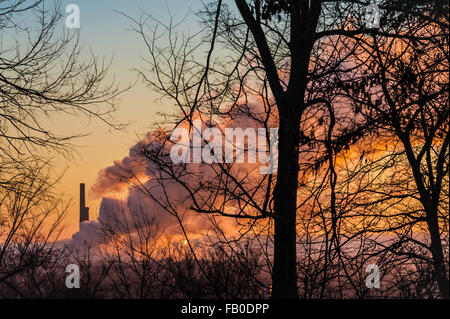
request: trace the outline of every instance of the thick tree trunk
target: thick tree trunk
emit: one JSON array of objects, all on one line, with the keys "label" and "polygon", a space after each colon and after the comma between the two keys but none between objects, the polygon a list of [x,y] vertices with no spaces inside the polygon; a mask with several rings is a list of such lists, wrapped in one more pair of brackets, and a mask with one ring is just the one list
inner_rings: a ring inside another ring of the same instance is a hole
[{"label": "thick tree trunk", "polygon": [[279,115],[279,152],[277,182],[274,191],[275,232],[274,237],[274,259],[272,280],[273,284],[272,298],[278,298],[291,299],[298,298],[297,280],[296,225],[297,198],[299,166],[299,135],[301,116],[305,108],[304,96],[307,82],[307,74],[311,51],[314,41],[314,34],[320,12],[320,7],[315,7],[312,17],[300,16],[301,9],[293,5],[291,16],[292,54],[290,75],[288,87],[282,98],[277,100]]},{"label": "thick tree trunk", "polygon": [[299,135],[299,125],[300,117],[299,110],[293,102],[290,112],[280,112],[279,145],[277,181],[274,192],[275,229],[274,240],[274,259],[272,279],[272,298],[277,299],[294,299],[298,298],[296,263],[297,254],[296,251],[296,215],[299,162],[299,153],[298,149]]},{"label": "thick tree trunk", "polygon": [[278,73],[279,69],[273,57],[259,17],[256,19],[245,0],[235,0],[236,5],[253,36],[258,48],[271,90],[277,104],[280,118],[279,123],[278,165],[277,180],[273,195],[275,220],[274,249],[274,258],[272,280],[272,298],[298,298],[296,266],[296,214],[299,165],[299,154],[298,150],[300,118],[304,108],[304,94],[306,86],[310,54],[315,38],[315,32],[321,9],[321,1],[289,1],[289,13],[291,22],[290,33],[291,66],[288,89],[284,90]]}]

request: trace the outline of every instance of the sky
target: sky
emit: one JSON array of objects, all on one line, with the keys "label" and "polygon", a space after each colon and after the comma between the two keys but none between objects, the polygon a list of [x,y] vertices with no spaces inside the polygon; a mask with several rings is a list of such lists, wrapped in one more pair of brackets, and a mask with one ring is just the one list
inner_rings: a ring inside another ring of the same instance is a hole
[{"label": "sky", "polygon": [[[76,139],[76,153],[74,159],[68,162],[66,158],[61,157],[57,158],[56,174],[65,173],[57,188],[71,203],[65,222],[66,228],[61,238],[70,238],[72,234],[78,230],[79,183],[84,182],[88,190],[94,183],[98,173],[102,168],[112,165],[114,161],[128,155],[129,149],[147,132],[154,123],[156,112],[167,110],[170,106],[169,102],[161,101],[158,95],[139,80],[135,86],[119,97],[120,103],[116,118],[130,123],[124,131],[113,131],[103,123],[95,120],[90,121],[82,117],[78,118],[62,116],[54,117],[47,125],[57,133],[67,135],[82,133],[90,133],[87,137]],[[196,12],[202,4],[197,0],[186,0],[182,1],[168,0],[73,0],[61,2],[63,10],[68,4],[77,4],[80,9],[80,20],[81,44],[85,52],[91,50],[97,57],[113,58],[109,75],[111,79],[115,77],[119,87],[126,87],[137,80],[137,75],[133,68],[138,68],[143,65],[141,57],[145,55],[145,49],[142,41],[136,33],[130,31],[130,21],[122,15],[118,11],[137,18],[144,12],[148,13],[164,21],[169,17],[169,13],[180,19],[190,12]],[[87,195],[87,204],[90,208],[90,219],[96,219],[101,201],[88,191]],[[191,13],[182,29],[188,32],[199,26]]]}]

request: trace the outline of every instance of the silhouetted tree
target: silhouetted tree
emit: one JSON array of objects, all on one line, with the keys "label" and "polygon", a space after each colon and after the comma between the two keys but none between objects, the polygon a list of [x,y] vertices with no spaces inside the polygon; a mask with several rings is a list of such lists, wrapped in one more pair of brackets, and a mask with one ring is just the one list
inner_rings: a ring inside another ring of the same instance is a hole
[{"label": "silhouetted tree", "polygon": [[36,270],[54,262],[53,258],[59,254],[54,249],[54,242],[58,238],[61,220],[66,208],[61,203],[61,199],[54,194],[54,185],[56,181],[49,178],[50,160],[55,151],[64,155],[70,155],[72,148],[71,140],[77,136],[61,136],[49,129],[48,119],[52,119],[54,115],[84,115],[90,118],[96,118],[115,128],[121,128],[113,121],[112,114],[115,109],[114,99],[119,92],[112,83],[105,82],[108,64],[93,56],[87,59],[82,54],[79,47],[79,33],[61,28],[63,15],[59,1],[50,6],[42,0],[14,0],[0,2],[0,36],[1,40],[0,55],[0,283],[11,285],[27,271]]},{"label": "silhouetted tree", "polygon": [[[139,71],[148,86],[173,100],[180,112],[169,118],[175,126],[188,124],[192,133],[194,119],[201,119],[206,127],[216,127],[213,122],[225,118],[232,119],[243,115],[255,122],[257,127],[278,127],[278,169],[276,174],[257,178],[233,165],[210,165],[214,177],[204,175],[208,165],[201,164],[199,171],[192,171],[185,166],[171,164],[167,152],[170,142],[166,131],[166,147],[153,149],[145,148],[141,153],[155,165],[152,179],[160,180],[160,187],[164,188],[168,179],[180,184],[186,195],[178,205],[171,201],[170,195],[163,197],[157,196],[151,188],[145,192],[162,207],[174,215],[184,201],[192,201],[191,211],[233,217],[239,220],[250,220],[249,224],[268,218],[274,221],[273,298],[298,298],[296,261],[297,257],[297,226],[299,178],[307,175],[305,167],[317,169],[328,160],[329,168],[328,182],[331,186],[330,239],[338,253],[337,215],[334,190],[336,182],[333,164],[335,155],[364,136],[371,125],[350,118],[359,116],[354,111],[344,116],[338,100],[323,90],[326,86],[322,84],[334,74],[335,85],[344,84],[354,88],[357,83],[345,82],[338,78],[346,73],[358,72],[358,65],[349,66],[347,57],[336,53],[342,52],[339,46],[352,45],[346,54],[352,54],[366,37],[386,39],[408,39],[412,41],[418,37],[409,34],[405,20],[412,16],[433,19],[422,10],[429,8],[438,11],[442,3],[438,1],[430,5],[422,1],[380,1],[381,14],[380,29],[366,27],[366,11],[369,1],[255,1],[235,0],[233,9],[226,1],[211,2],[200,14],[204,27],[201,35],[180,37],[175,30],[177,26],[173,21],[166,25],[154,22],[158,27],[151,27],[152,17],[144,15],[141,20],[133,20],[135,28],[147,45],[149,69]],[[315,128],[306,116],[306,109],[324,109],[324,119],[328,119],[328,136],[321,140],[318,154]],[[261,97],[262,110],[255,111],[251,106],[251,95]],[[164,35],[169,44],[159,45],[158,41]],[[312,148],[318,156],[309,156]],[[199,63],[199,56],[204,56],[204,63]],[[187,177],[197,182],[186,182]]]},{"label": "silhouetted tree", "polygon": [[[413,258],[420,259],[434,268],[433,280],[437,283],[442,297],[449,298],[448,263],[444,245],[448,240],[448,198],[449,142],[448,72],[449,62],[449,8],[447,3],[422,3],[422,14],[404,14],[395,26],[409,36],[400,38],[364,37],[354,57],[361,70],[340,83],[341,93],[348,98],[349,103],[360,116],[361,120],[372,126],[380,144],[386,148],[377,152],[385,155],[367,158],[360,170],[372,175],[371,185],[358,190],[361,196],[367,195],[365,205],[374,207],[364,215],[365,219],[377,218],[383,226],[373,224],[369,229],[399,234],[397,240],[382,248]],[[391,207],[388,211],[383,207]]]},{"label": "silhouetted tree", "polygon": [[85,115],[91,118],[97,118],[114,127],[121,127],[113,121],[112,114],[115,109],[114,99],[119,92],[112,84],[105,81],[108,64],[94,56],[90,59],[85,58],[79,48],[79,34],[66,29],[60,32],[62,24],[62,11],[58,2],[48,6],[41,0],[29,1],[23,0],[1,1],[0,14],[0,27],[2,42],[0,52],[0,187],[6,187],[9,172],[15,170],[21,162],[44,157],[54,150],[66,154],[71,148],[70,142],[75,136],[61,136],[49,129],[46,120],[58,114]]}]

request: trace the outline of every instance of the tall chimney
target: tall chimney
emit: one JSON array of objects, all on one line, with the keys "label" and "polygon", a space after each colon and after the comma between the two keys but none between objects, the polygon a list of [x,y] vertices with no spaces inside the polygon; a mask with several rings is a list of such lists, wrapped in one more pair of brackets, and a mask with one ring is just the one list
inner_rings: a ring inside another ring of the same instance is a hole
[{"label": "tall chimney", "polygon": [[85,206],[85,185],[84,183],[80,183],[80,224],[84,221],[88,221],[89,219],[89,208]]}]

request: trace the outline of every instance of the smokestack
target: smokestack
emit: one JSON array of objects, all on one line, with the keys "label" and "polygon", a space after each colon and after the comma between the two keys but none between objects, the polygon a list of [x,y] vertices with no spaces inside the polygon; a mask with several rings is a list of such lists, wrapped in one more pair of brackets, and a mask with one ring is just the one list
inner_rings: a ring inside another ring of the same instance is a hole
[{"label": "smokestack", "polygon": [[84,221],[89,221],[89,208],[85,206],[85,185],[84,183],[80,183],[80,224]]}]

